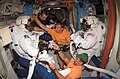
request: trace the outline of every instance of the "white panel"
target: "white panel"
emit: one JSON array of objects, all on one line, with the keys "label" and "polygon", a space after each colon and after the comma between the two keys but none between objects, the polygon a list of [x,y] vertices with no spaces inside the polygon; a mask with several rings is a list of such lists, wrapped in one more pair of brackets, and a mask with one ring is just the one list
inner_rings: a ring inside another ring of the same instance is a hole
[{"label": "white panel", "polygon": [[4,75],[2,76],[6,78],[4,79],[18,79],[18,78],[13,69],[8,58],[6,54],[6,52],[2,46],[1,43],[1,39],[0,42],[0,54],[1,58],[0,63],[1,61],[0,66],[1,67],[0,74]]},{"label": "white panel", "polygon": [[10,49],[7,49],[6,52],[8,59],[10,62],[13,60],[12,53],[11,55]]},{"label": "white panel", "polygon": [[12,42],[12,41],[9,28],[7,27],[0,29],[0,34],[2,37],[3,46],[4,46]]}]

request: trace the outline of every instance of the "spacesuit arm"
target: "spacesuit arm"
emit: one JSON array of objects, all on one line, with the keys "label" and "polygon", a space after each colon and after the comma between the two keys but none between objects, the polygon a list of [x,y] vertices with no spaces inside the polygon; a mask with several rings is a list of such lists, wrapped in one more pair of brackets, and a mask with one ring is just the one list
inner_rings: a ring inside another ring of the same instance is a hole
[{"label": "spacesuit arm", "polygon": [[21,47],[24,52],[31,56],[36,57],[37,57],[38,52],[39,50],[34,47],[33,42],[30,38],[23,38],[25,37],[21,38],[19,42],[19,46]]},{"label": "spacesuit arm", "polygon": [[89,33],[86,38],[83,39],[83,37],[80,41],[80,46],[78,46],[84,49],[90,49],[96,45],[97,41],[97,36],[95,34]]}]

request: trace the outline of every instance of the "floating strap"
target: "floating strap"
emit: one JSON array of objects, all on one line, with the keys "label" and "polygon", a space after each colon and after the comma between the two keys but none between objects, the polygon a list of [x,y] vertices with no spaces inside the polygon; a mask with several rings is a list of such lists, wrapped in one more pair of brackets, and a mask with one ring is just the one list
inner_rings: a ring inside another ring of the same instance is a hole
[{"label": "floating strap", "polygon": [[36,63],[35,60],[36,62],[36,58],[34,56],[30,62],[28,75],[27,78],[27,79],[31,79],[31,78],[33,74]]}]

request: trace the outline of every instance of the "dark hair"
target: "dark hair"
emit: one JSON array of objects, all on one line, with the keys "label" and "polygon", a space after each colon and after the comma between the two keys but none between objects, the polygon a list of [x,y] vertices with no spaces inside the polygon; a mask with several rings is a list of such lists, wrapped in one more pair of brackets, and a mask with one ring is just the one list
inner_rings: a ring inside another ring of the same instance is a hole
[{"label": "dark hair", "polygon": [[49,14],[50,13],[46,10],[41,11],[41,14],[45,14],[47,17]]},{"label": "dark hair", "polygon": [[63,24],[60,22],[56,22],[55,26],[56,28],[56,25],[61,25],[61,28],[64,28]]},{"label": "dark hair", "polygon": [[30,32],[34,30],[34,27],[33,22],[28,23],[30,24],[25,24],[25,28],[29,31],[30,31]]},{"label": "dark hair", "polygon": [[46,10],[41,10],[43,11],[39,12],[37,16],[39,17],[40,15],[45,14],[47,17],[49,14],[48,10],[44,9]]}]

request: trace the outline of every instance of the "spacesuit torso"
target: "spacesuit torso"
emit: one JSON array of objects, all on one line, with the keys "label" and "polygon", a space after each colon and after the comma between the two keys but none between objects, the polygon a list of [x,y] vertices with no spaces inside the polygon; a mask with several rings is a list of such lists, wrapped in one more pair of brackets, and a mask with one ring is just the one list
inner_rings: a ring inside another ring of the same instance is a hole
[{"label": "spacesuit torso", "polygon": [[104,40],[103,37],[104,39],[103,35],[105,34],[104,30],[101,30],[101,28],[93,28],[85,32],[81,31],[79,31],[74,34],[72,34],[74,35],[70,37],[73,39],[75,40],[73,40],[75,44],[77,49],[77,53],[87,53],[89,57],[89,61],[91,59],[93,55],[96,55],[97,57],[100,56],[100,53],[103,47]]},{"label": "spacesuit torso", "polygon": [[17,54],[24,58],[31,60],[31,57],[34,56],[36,57],[38,53],[38,49],[36,47],[37,44],[35,40],[37,40],[37,36],[36,35],[32,35],[32,33],[27,31],[28,30],[23,29],[25,30],[19,28],[18,26],[14,26],[12,29],[13,31],[11,33],[13,41],[13,45],[12,43],[13,49],[17,52],[15,53],[19,53]]},{"label": "spacesuit torso", "polygon": [[[97,45],[98,40],[97,36],[94,30],[92,29],[88,30],[90,31],[84,32],[84,33],[82,37],[80,35],[78,42],[79,40],[79,44],[77,48],[77,52],[78,54],[83,53],[87,53],[89,57],[89,61],[91,58],[95,53],[95,52],[98,48],[98,43]],[[78,43],[76,40],[74,42]],[[80,31],[76,32],[79,33],[80,33]],[[78,35],[78,34],[77,33],[77,35]]]},{"label": "spacesuit torso", "polygon": [[101,21],[99,21],[99,23],[97,27],[98,28],[94,28],[97,36],[98,38],[99,50],[100,51],[102,51],[104,46],[105,40],[106,29],[105,24]]},{"label": "spacesuit torso", "polygon": [[[82,31],[82,30],[77,32],[76,33],[71,35],[71,40],[73,40],[73,42],[75,45],[77,49],[76,48],[78,54],[79,53],[87,53],[89,57],[89,61],[93,55],[96,55],[97,57],[100,56],[101,51],[103,50],[104,46],[103,47],[105,40],[104,42],[106,29],[105,26],[105,25],[102,21],[98,21],[100,20],[96,17],[94,16],[86,16],[82,18],[81,17],[80,21],[83,26],[83,30],[86,30],[84,31]],[[72,53],[70,54],[73,54],[74,53],[72,49],[71,51]],[[72,48],[72,45],[71,46]]]}]

